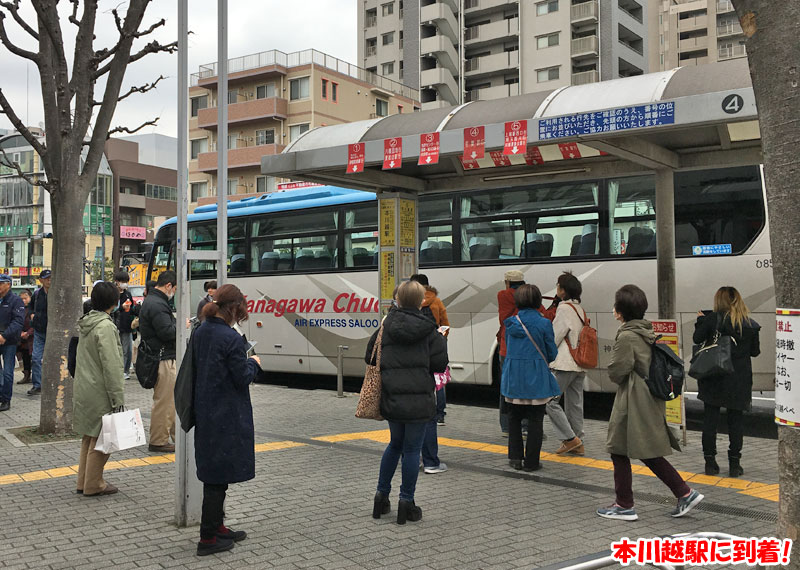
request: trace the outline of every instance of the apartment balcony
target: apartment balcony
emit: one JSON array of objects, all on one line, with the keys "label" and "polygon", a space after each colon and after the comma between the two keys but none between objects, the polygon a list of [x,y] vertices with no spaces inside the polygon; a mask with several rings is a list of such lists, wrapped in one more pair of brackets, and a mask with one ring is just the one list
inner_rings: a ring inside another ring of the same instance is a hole
[{"label": "apartment balcony", "polygon": [[515,17],[468,28],[466,29],[464,38],[466,47],[477,47],[484,44],[495,43],[504,39],[516,37],[519,35],[519,19]]},{"label": "apartment balcony", "polygon": [[491,87],[468,90],[467,93],[467,101],[487,100],[500,99],[519,95],[519,83],[514,83],[512,84],[502,85]]},{"label": "apartment balcony", "polygon": [[517,6],[520,2],[517,0],[464,0],[464,11],[466,15],[473,16],[491,12],[504,10],[506,8],[512,6]]},{"label": "apartment balcony", "polygon": [[599,82],[599,72],[596,70],[584,71],[586,72],[573,73],[571,77],[571,81],[572,85],[580,85],[592,83]]},{"label": "apartment balcony", "polygon": [[734,8],[732,2],[729,0],[718,0],[716,4],[716,9],[717,13],[722,13],[733,12]]},{"label": "apartment balcony", "polygon": [[596,22],[598,21],[598,6],[596,0],[590,0],[590,1],[572,5],[570,15],[572,24]]},{"label": "apartment balcony", "polygon": [[680,60],[679,64],[681,67],[697,65],[705,65],[711,61],[707,55],[703,57],[689,58]]},{"label": "apartment balcony", "polygon": [[690,38],[679,41],[678,48],[678,52],[687,52],[696,51],[708,48],[708,36],[697,36],[699,37]]},{"label": "apartment balcony", "polygon": [[744,45],[735,45],[733,46],[726,46],[718,48],[718,60],[721,61],[735,58],[746,57],[746,49]]},{"label": "apartment balcony", "polygon": [[119,195],[119,207],[124,208],[140,209],[142,210],[146,209],[146,197],[134,194],[130,194],[121,192]]},{"label": "apartment balcony", "polygon": [[[260,167],[261,163],[261,158],[266,155],[271,155],[278,154],[283,151],[286,145],[276,144],[261,145],[232,149],[228,150],[228,166],[229,170],[244,168]],[[198,155],[198,166],[197,171],[202,172],[217,172],[217,152],[206,152]]]},{"label": "apartment balcony", "polygon": [[475,77],[499,73],[514,69],[518,69],[519,65],[519,51],[515,50],[486,56],[468,59],[465,61],[465,77]]},{"label": "apartment balcony", "polygon": [[[232,125],[271,119],[285,119],[288,115],[288,101],[283,98],[272,97],[274,98],[257,99],[228,105],[228,124]],[[199,128],[215,130],[217,126],[217,107],[212,107],[199,110],[197,122]]]},{"label": "apartment balcony", "polygon": [[365,28],[369,28],[377,26],[377,16],[367,16],[365,20]]},{"label": "apartment balcony", "polygon": [[599,43],[597,35],[593,35],[571,40],[571,57],[577,59],[589,57],[596,57],[599,53]]},{"label": "apartment balcony", "polygon": [[702,14],[692,17],[678,20],[678,28],[679,32],[687,32],[702,29],[707,29],[708,25],[708,14]]},{"label": "apartment balcony", "polygon": [[420,73],[420,83],[422,88],[431,88],[436,90],[439,94],[439,99],[448,102],[449,105],[456,105],[459,101],[459,89],[457,81],[451,72],[447,69],[440,67],[432,69],[424,70]]},{"label": "apartment balcony", "polygon": [[440,99],[436,99],[438,100],[421,103],[421,110],[424,111],[432,110],[449,107],[453,106],[453,104],[447,101]]},{"label": "apartment balcony", "polygon": [[742,35],[743,31],[741,26],[739,22],[729,22],[717,26],[717,36],[721,38],[731,36]]},{"label": "apartment balcony", "polygon": [[448,36],[452,43],[457,43],[460,33],[460,27],[458,19],[449,5],[444,3],[436,3],[421,7],[420,13],[420,23],[423,24],[435,25],[441,34]]},{"label": "apartment balcony", "polygon": [[422,56],[434,55],[441,66],[446,68],[454,75],[458,75],[460,62],[459,56],[457,51],[451,40],[447,36],[439,35],[423,38],[420,42],[420,52]]}]

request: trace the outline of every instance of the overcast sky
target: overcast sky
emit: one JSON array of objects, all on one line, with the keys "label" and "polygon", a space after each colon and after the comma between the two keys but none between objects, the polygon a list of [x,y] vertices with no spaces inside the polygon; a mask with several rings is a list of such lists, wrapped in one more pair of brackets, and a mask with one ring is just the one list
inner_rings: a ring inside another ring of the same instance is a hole
[{"label": "overcast sky", "polygon": [[[357,63],[356,0],[229,0],[229,58],[275,49],[290,52],[313,48],[352,63]],[[156,132],[176,137],[177,121],[177,55],[160,54],[148,56],[128,68],[123,84],[122,93],[132,85],[142,85],[162,75],[166,77],[153,92],[142,95],[134,95],[119,104],[112,125],[136,126],[159,115],[159,126],[145,128],[139,133]],[[34,64],[18,57],[0,46],[0,87],[25,124],[36,126],[43,120],[43,115],[38,73]],[[190,73],[196,72],[199,65],[216,61],[217,45],[216,0],[189,0],[189,64]],[[162,18],[167,20],[166,26],[154,35],[163,43],[174,41],[177,31],[177,2],[173,0],[153,0],[145,16],[145,27]],[[116,30],[109,11],[117,5],[123,12],[126,5],[118,0],[100,0],[100,5],[95,46],[111,46],[115,40]],[[27,49],[37,51],[34,43],[7,17],[6,26],[15,41]],[[76,28],[64,18],[61,24],[65,34],[74,36]],[[0,128],[13,128],[5,115],[0,115]],[[73,41],[68,41],[68,54],[72,51]],[[29,22],[34,23],[36,19],[28,17]],[[25,12],[30,16],[31,7]]]}]

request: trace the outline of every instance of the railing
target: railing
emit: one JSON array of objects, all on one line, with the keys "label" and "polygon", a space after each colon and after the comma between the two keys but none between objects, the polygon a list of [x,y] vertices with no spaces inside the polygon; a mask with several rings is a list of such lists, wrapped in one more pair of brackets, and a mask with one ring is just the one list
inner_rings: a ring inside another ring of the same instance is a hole
[{"label": "railing", "polygon": [[729,46],[719,48],[718,53],[718,60],[725,60],[740,57],[746,56],[746,49],[744,45]]},{"label": "railing", "polygon": [[[288,68],[311,64],[328,69],[417,101],[419,100],[419,91],[396,81],[368,72],[364,69],[319,51],[310,49],[286,54],[277,50],[273,50],[230,59],[228,73],[234,73],[274,65]],[[199,72],[191,74],[191,85],[196,86],[201,81],[215,77],[217,73],[217,63],[199,65]]]},{"label": "railing", "polygon": [[631,12],[625,8],[619,5],[619,9],[633,19],[640,23],[643,23],[642,15],[640,9],[638,15]]},{"label": "railing", "polygon": [[571,40],[571,54],[574,55],[589,53],[597,53],[598,49],[598,40],[597,36],[594,35],[588,36]]},{"label": "railing", "polygon": [[636,53],[640,54],[638,55],[643,55],[643,48],[641,47],[637,47],[633,44],[626,41],[620,38],[619,43],[627,47]]},{"label": "railing", "polygon": [[367,57],[376,55],[377,53],[377,46],[375,45],[368,45],[366,49],[366,55]]},{"label": "railing", "polygon": [[369,28],[371,27],[375,27],[377,24],[377,16],[368,16],[365,21],[365,27]]},{"label": "railing", "polygon": [[572,74],[572,85],[580,85],[598,82],[599,80],[599,74],[597,70],[589,70],[591,71],[580,72]]},{"label": "railing", "polygon": [[466,94],[467,101],[490,100],[519,95],[519,83],[513,83],[492,87],[488,87],[476,89],[468,90]]},{"label": "railing", "polygon": [[737,22],[729,22],[717,26],[717,35],[719,36],[738,35],[743,33],[741,25]]},{"label": "railing", "polygon": [[732,2],[729,0],[718,0],[716,5],[717,13],[721,13],[733,11],[734,9]]},{"label": "railing", "polygon": [[571,5],[571,21],[590,19],[597,19],[598,15],[597,4],[595,0],[590,0],[590,1],[578,4]]}]

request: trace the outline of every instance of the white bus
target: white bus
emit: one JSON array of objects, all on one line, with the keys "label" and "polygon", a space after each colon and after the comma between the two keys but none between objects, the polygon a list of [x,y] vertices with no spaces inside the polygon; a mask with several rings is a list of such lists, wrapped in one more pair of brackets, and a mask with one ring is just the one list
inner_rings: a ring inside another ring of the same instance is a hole
[{"label": "white bus", "polygon": [[[655,245],[655,180],[652,175],[551,183],[496,190],[426,195],[419,198],[419,265],[445,304],[450,322],[449,353],[454,382],[491,386],[499,381],[496,334],[499,326],[496,301],[505,270],[518,269],[546,295],[553,295],[558,274],[571,270],[583,283],[583,304],[598,332],[600,347],[599,367],[588,374],[587,391],[614,391],[605,371],[618,324],[611,315],[613,293],[622,284],[635,283],[646,291],[650,305],[647,318],[656,319],[657,305]],[[228,277],[247,295],[250,318],[243,326],[248,338],[258,342],[256,349],[267,372],[335,375],[337,346],[345,345],[344,375],[363,375],[365,342],[379,324],[377,259],[378,243],[378,209],[375,194],[320,185],[228,203]],[[767,220],[761,170],[755,166],[684,172],[675,174],[676,267],[679,332],[684,358],[689,354],[697,310],[711,308],[714,293],[722,284],[739,288],[755,319],[763,325],[774,323],[775,305]],[[215,249],[217,206],[203,206],[189,216],[190,248]],[[774,390],[774,329],[766,325],[761,334],[762,355],[754,361],[754,390]],[[150,274],[174,267],[176,220],[172,218],[158,229],[149,269]],[[192,301],[201,299],[203,282],[216,277],[214,262],[191,262]]]}]

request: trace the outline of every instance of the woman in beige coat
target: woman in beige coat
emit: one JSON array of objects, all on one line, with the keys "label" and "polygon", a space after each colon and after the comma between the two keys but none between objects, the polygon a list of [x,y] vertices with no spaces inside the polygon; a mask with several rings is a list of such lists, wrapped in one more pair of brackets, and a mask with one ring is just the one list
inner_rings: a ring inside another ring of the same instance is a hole
[{"label": "woman in beige coat", "polygon": [[597,510],[598,515],[605,518],[633,521],[638,519],[634,506],[632,486],[632,473],[630,459],[639,459],[664,483],[668,486],[678,500],[676,508],[671,512],[671,517],[681,517],[701,502],[704,496],[697,491],[689,488],[675,469],[663,456],[671,454],[673,448],[680,451],[679,444],[667,425],[665,402],[652,396],[644,378],[649,373],[652,345],[655,339],[651,323],[643,318],[648,305],[644,292],[636,285],[625,285],[615,293],[614,316],[622,324],[618,330],[608,370],[609,378],[618,385],[608,429],[607,445],[614,467],[616,502],[611,506]]}]

